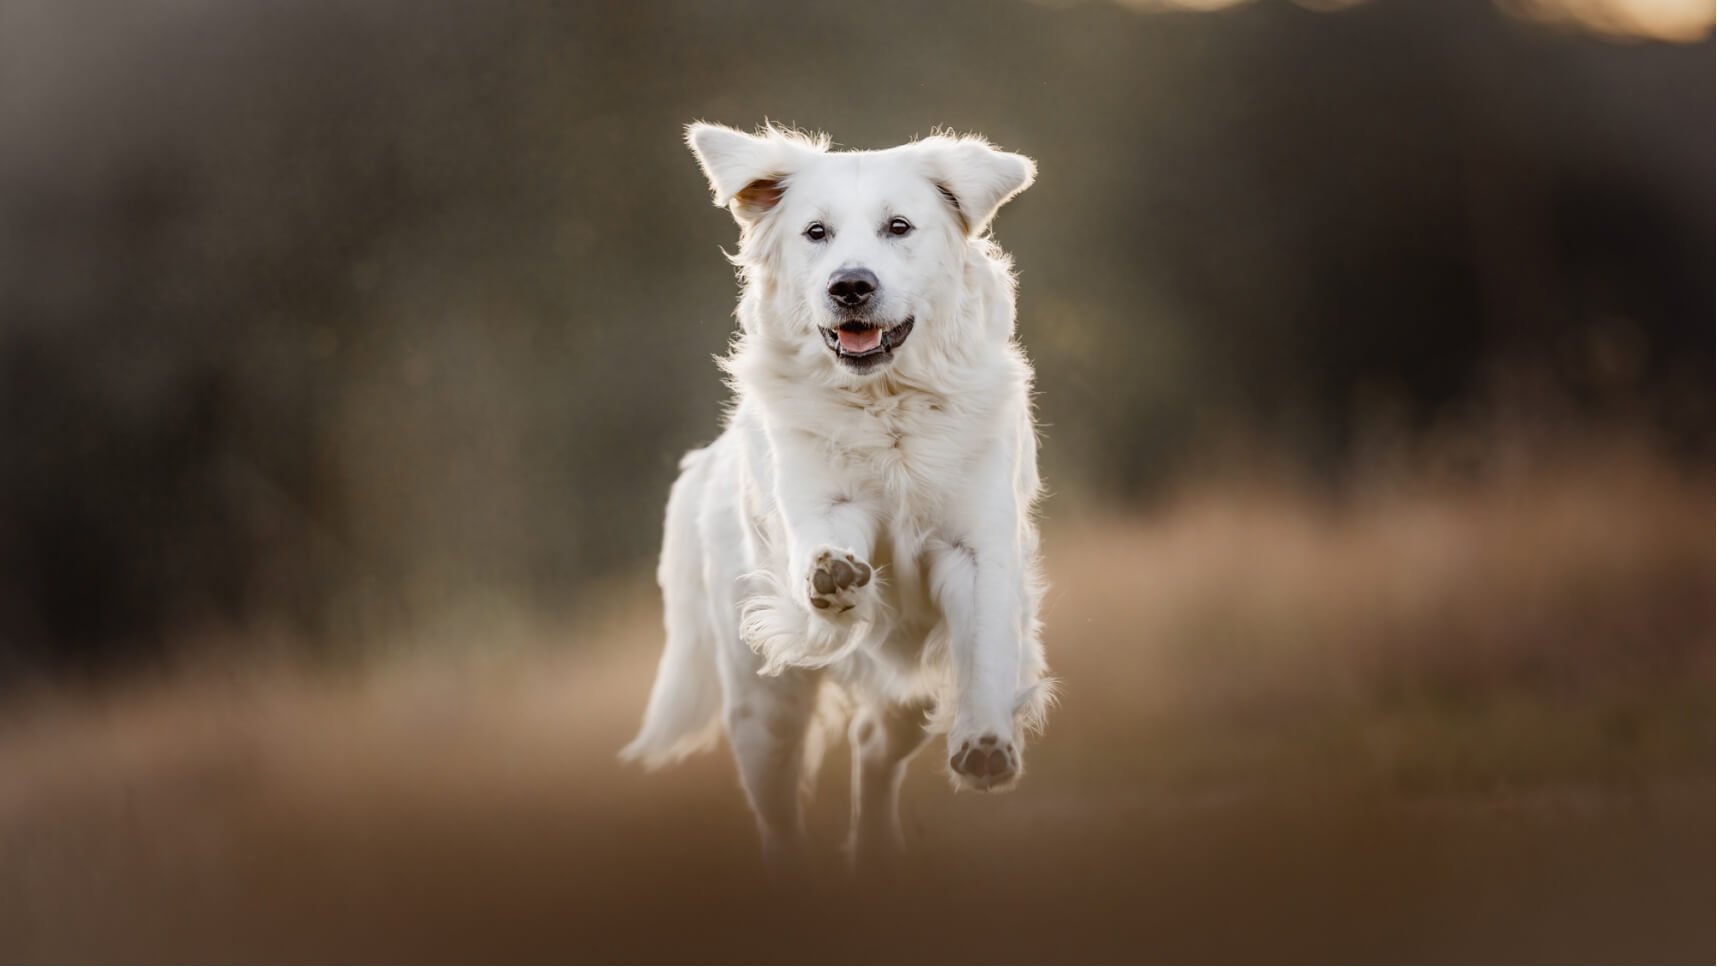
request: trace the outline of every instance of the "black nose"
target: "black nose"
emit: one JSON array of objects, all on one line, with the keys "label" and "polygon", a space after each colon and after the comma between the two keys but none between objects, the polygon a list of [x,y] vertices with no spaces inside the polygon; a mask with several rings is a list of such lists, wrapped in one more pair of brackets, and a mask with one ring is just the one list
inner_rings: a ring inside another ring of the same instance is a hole
[{"label": "black nose", "polygon": [[828,289],[829,294],[836,303],[847,308],[856,308],[866,303],[880,284],[875,274],[867,269],[853,268],[839,270],[832,276]]}]

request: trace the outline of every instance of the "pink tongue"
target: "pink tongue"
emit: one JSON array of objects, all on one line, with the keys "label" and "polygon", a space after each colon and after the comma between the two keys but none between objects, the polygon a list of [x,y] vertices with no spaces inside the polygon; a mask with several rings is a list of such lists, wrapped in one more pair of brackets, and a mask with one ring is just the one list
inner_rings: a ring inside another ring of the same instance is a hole
[{"label": "pink tongue", "polygon": [[870,328],[855,332],[844,329],[838,330],[839,343],[842,349],[850,353],[861,353],[874,349],[880,344],[882,332],[881,328]]}]

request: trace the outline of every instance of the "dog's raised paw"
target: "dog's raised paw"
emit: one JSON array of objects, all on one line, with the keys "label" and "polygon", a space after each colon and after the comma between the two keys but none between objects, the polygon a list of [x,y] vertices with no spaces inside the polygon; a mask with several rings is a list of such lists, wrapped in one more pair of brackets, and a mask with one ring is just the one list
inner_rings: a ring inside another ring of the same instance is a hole
[{"label": "dog's raised paw", "polygon": [[954,750],[949,760],[949,766],[962,785],[981,790],[996,789],[1010,785],[1019,773],[1019,756],[1014,742],[1000,739],[995,734],[987,733],[975,739],[963,739]]},{"label": "dog's raised paw", "polygon": [[808,596],[811,606],[832,617],[850,612],[857,606],[859,592],[871,582],[873,570],[869,564],[850,552],[826,547],[813,559],[808,579]]}]

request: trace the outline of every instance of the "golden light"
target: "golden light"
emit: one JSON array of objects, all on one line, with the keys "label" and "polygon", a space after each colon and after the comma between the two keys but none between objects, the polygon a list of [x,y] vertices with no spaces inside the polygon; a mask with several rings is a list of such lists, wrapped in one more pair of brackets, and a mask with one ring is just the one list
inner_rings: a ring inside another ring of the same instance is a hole
[{"label": "golden light", "polygon": [[1519,19],[1539,23],[1575,26],[1603,35],[1617,38],[1653,40],[1676,43],[1693,43],[1701,41],[1711,33],[1717,15],[1710,0],[1498,0],[1504,12]]},{"label": "golden light", "polygon": [[[1684,43],[1699,43],[1710,35],[1717,17],[1712,0],[1496,0],[1497,7],[1507,16],[1530,23],[1577,28],[1610,38]],[[1254,0],[1115,0],[1122,6],[1142,12],[1214,12],[1240,6]],[[1291,0],[1299,7],[1318,12],[1338,12],[1364,3],[1368,0]],[[1060,6],[1074,0],[1038,0]]]},{"label": "golden light", "polygon": [[1210,12],[1232,7],[1252,0],[1118,0],[1124,6],[1149,12],[1170,11]]}]

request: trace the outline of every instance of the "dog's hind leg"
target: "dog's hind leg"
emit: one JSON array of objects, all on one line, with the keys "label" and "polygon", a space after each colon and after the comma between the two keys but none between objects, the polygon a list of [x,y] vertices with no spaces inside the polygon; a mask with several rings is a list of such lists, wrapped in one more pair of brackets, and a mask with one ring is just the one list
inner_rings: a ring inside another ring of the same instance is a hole
[{"label": "dog's hind leg", "polygon": [[751,805],[761,834],[765,857],[773,872],[793,872],[802,861],[805,834],[802,796],[807,736],[816,711],[820,688],[820,673],[796,668],[771,677],[758,676],[753,668],[733,668],[728,685],[723,720],[745,792]]},{"label": "dog's hind leg", "polygon": [[854,717],[849,730],[853,764],[852,815],[847,847],[849,861],[855,869],[864,870],[888,866],[903,847],[903,839],[899,821],[898,800],[908,761],[929,739],[926,723],[929,702],[902,705],[874,704],[864,705]]},{"label": "dog's hind leg", "polygon": [[788,669],[776,675],[759,675],[762,661],[739,636],[739,600],[756,590],[745,576],[751,562],[735,549],[745,547],[745,537],[732,515],[713,515],[705,520],[707,549],[705,581],[723,696],[722,720],[745,791],[760,829],[766,859],[774,871],[789,871],[800,862],[804,837],[802,796],[808,734],[816,714],[822,673],[808,669]]}]

